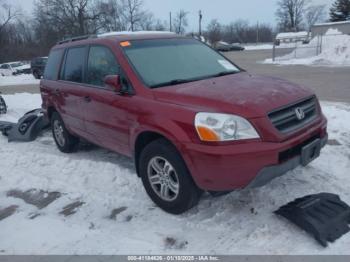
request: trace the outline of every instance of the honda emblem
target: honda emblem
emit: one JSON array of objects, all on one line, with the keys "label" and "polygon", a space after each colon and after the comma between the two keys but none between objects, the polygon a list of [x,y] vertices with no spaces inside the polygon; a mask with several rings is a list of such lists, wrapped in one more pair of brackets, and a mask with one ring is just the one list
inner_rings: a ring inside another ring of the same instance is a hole
[{"label": "honda emblem", "polygon": [[295,114],[298,120],[303,120],[305,117],[305,113],[303,109],[299,107],[295,109]]}]

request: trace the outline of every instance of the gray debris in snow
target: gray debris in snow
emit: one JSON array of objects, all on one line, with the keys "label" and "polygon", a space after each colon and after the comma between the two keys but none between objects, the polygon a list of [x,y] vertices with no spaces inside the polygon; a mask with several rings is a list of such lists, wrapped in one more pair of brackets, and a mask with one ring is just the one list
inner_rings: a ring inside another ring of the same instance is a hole
[{"label": "gray debris in snow", "polygon": [[250,212],[255,215],[259,214],[258,213],[255,209],[254,207],[250,209]]},{"label": "gray debris in snow", "polygon": [[28,217],[29,217],[29,219],[33,220],[34,219],[41,215],[42,214],[38,213],[34,212],[35,213],[30,213]]},{"label": "gray debris in snow", "polygon": [[133,216],[132,215],[128,215],[127,217],[126,215],[125,221],[128,222],[132,220]]},{"label": "gray debris in snow", "polygon": [[81,207],[84,203],[85,205],[85,202],[78,201],[74,202],[64,207],[62,211],[58,213],[65,216],[66,217],[76,213],[78,211],[79,207]]},{"label": "gray debris in snow", "polygon": [[12,190],[7,192],[7,196],[10,197],[19,198],[26,202],[28,204],[34,205],[35,206],[40,209],[44,208],[46,207],[57,199],[61,196],[61,192],[49,192],[41,190],[33,189],[25,191],[16,190]]},{"label": "gray debris in snow", "polygon": [[338,146],[342,144],[338,141],[339,140],[334,139],[329,139],[327,143],[328,145],[333,146]]},{"label": "gray debris in snow", "polygon": [[18,207],[17,205],[12,205],[3,209],[0,209],[0,221],[14,214],[16,211]]},{"label": "gray debris in snow", "polygon": [[118,217],[116,216],[121,213],[127,209],[128,208],[124,206],[122,207],[118,207],[120,208],[113,209],[109,217],[110,219],[114,220]]},{"label": "gray debris in snow", "polygon": [[187,241],[180,241],[172,237],[166,237],[164,241],[165,243],[165,247],[168,249],[184,249],[188,243]]}]

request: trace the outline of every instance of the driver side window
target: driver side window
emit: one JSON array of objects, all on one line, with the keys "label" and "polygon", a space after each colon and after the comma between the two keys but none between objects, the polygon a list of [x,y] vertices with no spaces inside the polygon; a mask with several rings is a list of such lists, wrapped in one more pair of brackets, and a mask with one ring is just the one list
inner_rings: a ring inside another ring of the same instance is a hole
[{"label": "driver side window", "polygon": [[105,76],[110,75],[115,75],[119,74],[120,68],[119,70],[119,65],[116,60],[114,55],[107,47],[101,46],[91,46],[89,52],[87,72],[87,76],[86,78],[87,84],[93,85],[95,86],[104,87],[104,80]]}]

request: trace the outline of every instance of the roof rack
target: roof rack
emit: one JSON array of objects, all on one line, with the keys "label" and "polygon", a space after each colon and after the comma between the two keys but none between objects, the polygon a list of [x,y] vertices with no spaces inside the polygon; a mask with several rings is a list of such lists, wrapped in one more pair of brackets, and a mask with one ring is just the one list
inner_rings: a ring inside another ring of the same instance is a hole
[{"label": "roof rack", "polygon": [[158,34],[174,34],[176,33],[165,31],[111,31],[113,32],[108,32],[100,34],[97,35],[98,38],[111,36],[115,36],[132,35],[137,35]]},{"label": "roof rack", "polygon": [[65,43],[77,41],[91,38],[97,38],[97,35],[82,35],[84,36],[79,36],[71,38],[64,39],[58,42],[57,44],[63,44]]}]

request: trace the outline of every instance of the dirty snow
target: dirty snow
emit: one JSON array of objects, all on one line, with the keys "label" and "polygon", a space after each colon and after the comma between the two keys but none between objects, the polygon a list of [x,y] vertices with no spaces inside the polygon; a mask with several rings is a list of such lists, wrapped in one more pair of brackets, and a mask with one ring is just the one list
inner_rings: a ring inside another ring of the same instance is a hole
[{"label": "dirty snow", "polygon": [[311,40],[309,44],[301,46],[294,51],[289,54],[280,57],[276,57],[275,61],[272,61],[272,59],[267,59],[263,62],[268,64],[295,65],[307,65],[330,66],[350,66],[350,35],[344,35],[336,29],[329,29],[322,39],[322,52],[317,56],[317,47],[321,41],[316,37]]},{"label": "dirty snow", "polygon": [[[273,211],[290,201],[307,194],[325,192],[338,193],[344,201],[350,203],[350,174],[350,106],[346,104],[323,102],[323,109],[329,120],[329,131],[332,146],[328,145],[322,152],[321,157],[305,168],[300,167],[262,188],[238,191],[216,199],[205,194],[197,207],[179,217],[165,213],[155,206],[147,196],[140,181],[136,176],[132,161],[125,157],[94,146],[82,145],[79,151],[73,154],[62,154],[56,148],[50,132],[45,133],[35,141],[30,143],[8,143],[5,137],[0,137],[0,211],[5,210],[0,221],[0,253],[6,254],[193,254],[350,254],[350,234],[346,235],[327,248],[323,248],[312,238],[285,220],[274,215]],[[0,116],[0,120],[17,120],[25,111],[41,106],[40,95],[17,94],[15,95],[3,95],[9,106],[9,114]],[[49,197],[54,192],[60,192],[43,205],[33,205],[34,201],[23,201],[21,197],[35,194],[39,198]]]},{"label": "dirty snow", "polygon": [[20,74],[22,75],[3,76],[0,75],[0,86],[22,85],[40,84],[40,80],[33,78],[35,77],[31,74]]}]

